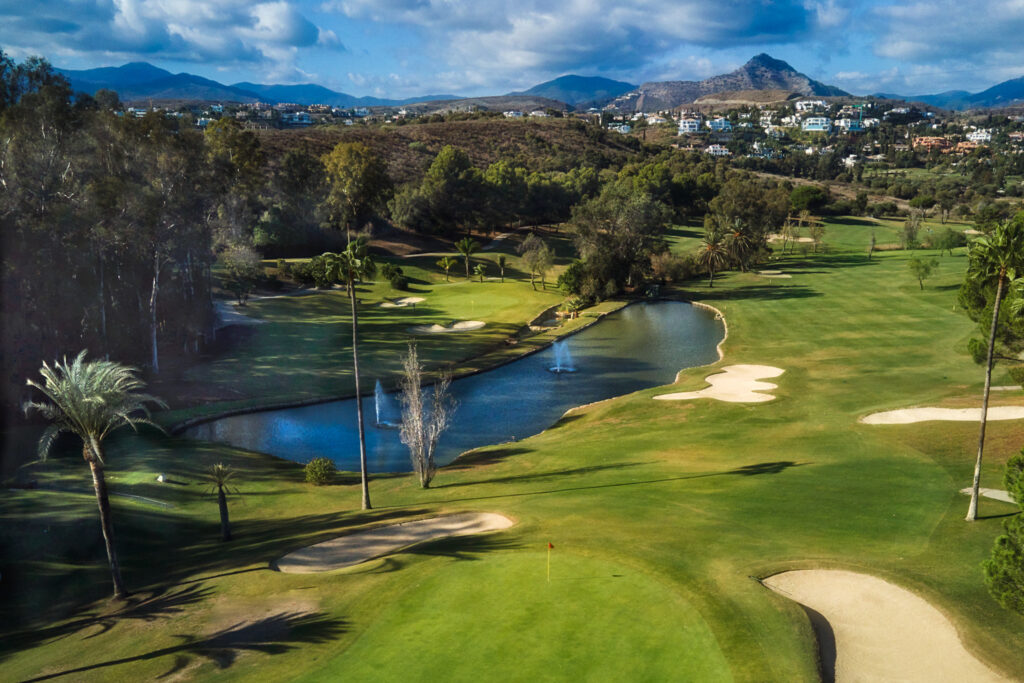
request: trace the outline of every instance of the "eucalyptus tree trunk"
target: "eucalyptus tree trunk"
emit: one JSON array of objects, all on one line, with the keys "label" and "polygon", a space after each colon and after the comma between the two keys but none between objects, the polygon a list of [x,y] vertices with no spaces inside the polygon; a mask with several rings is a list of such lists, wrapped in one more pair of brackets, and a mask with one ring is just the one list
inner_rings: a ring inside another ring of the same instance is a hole
[{"label": "eucalyptus tree trunk", "polygon": [[101,526],[113,582],[115,598],[125,598],[128,594],[121,576],[120,568],[114,543],[114,536],[108,492],[98,446],[96,446],[96,453],[91,452],[89,445],[83,445],[83,456],[90,466],[94,488],[99,510]]},{"label": "eucalyptus tree trunk", "polygon": [[155,252],[153,262],[153,271],[151,293],[149,303],[150,341],[151,345],[151,366],[154,374],[159,374],[159,369],[158,349],[157,340],[157,298],[159,290],[160,262],[160,257],[159,252]]},{"label": "eucalyptus tree trunk", "polygon": [[349,295],[352,311],[352,342],[355,391],[357,411],[361,477],[362,509],[367,510],[371,508],[368,486],[367,465],[364,423],[358,359],[358,319],[356,295],[353,278],[349,277],[348,282]]},{"label": "eucalyptus tree trunk", "polygon": [[1004,272],[1000,271],[997,287],[987,352],[986,370],[980,424],[980,430],[977,455],[974,472],[969,509],[966,517],[966,521],[976,521],[977,515],[981,469],[987,421],[987,412],[990,394],[995,338],[1005,276]]},{"label": "eucalyptus tree trunk", "polygon": [[230,541],[232,538],[226,496],[223,485],[218,485],[218,502],[220,515],[221,525],[222,541]]}]

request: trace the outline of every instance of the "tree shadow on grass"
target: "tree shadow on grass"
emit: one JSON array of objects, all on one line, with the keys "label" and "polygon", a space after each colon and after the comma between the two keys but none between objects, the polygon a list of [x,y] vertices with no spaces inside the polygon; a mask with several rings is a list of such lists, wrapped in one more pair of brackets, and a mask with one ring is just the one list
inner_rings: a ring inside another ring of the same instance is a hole
[{"label": "tree shadow on grass", "polygon": [[821,293],[806,287],[798,285],[782,285],[764,284],[760,285],[718,289],[712,288],[690,289],[689,293],[696,299],[703,302],[747,300],[767,300],[798,299],[820,297]]},{"label": "tree shadow on grass", "polygon": [[348,630],[347,621],[318,613],[283,612],[251,622],[241,622],[201,638],[186,634],[172,635],[181,642],[175,645],[136,655],[106,661],[48,674],[29,679],[26,683],[55,679],[128,663],[151,660],[167,656],[174,656],[172,667],[157,678],[165,678],[183,670],[197,656],[213,662],[220,669],[228,669],[244,652],[257,652],[274,655],[289,652],[303,645],[324,643],[337,638]]},{"label": "tree shadow on grass", "polygon": [[499,477],[483,480],[451,483],[432,487],[437,489],[486,484],[504,483],[537,480],[574,475],[580,475],[603,471],[628,468],[648,464],[647,462],[627,462],[602,465],[598,465],[575,468],[567,468],[551,471]]},{"label": "tree shadow on grass", "polygon": [[406,553],[425,556],[438,556],[461,560],[478,560],[480,555],[493,552],[518,549],[522,547],[521,543],[513,539],[492,534],[460,536],[440,539],[411,547],[402,551]]},{"label": "tree shadow on grass", "polygon": [[469,451],[458,456],[456,460],[444,467],[444,471],[449,472],[459,471],[481,466],[496,464],[510,457],[532,452],[532,449],[516,447],[506,447],[493,449]]},{"label": "tree shadow on grass", "polygon": [[105,634],[122,621],[152,622],[179,614],[189,606],[206,599],[213,590],[198,584],[172,589],[160,588],[131,595],[124,602],[108,603],[119,605],[114,611],[103,612],[101,608],[89,611],[81,617],[46,628],[21,631],[6,636],[4,649],[17,650],[29,649],[42,643],[60,639],[87,630],[91,631],[82,638],[89,639]]},{"label": "tree shadow on grass", "polygon": [[[749,476],[772,475],[779,474],[793,467],[803,466],[811,463],[799,463],[792,461],[775,461],[748,465],[721,472],[713,472],[701,474],[693,474],[642,480],[617,482],[613,483],[539,490],[516,493],[479,496],[456,499],[445,499],[446,503],[514,498],[601,489],[650,485],[695,479],[730,475]],[[401,510],[401,505],[395,507]]]}]

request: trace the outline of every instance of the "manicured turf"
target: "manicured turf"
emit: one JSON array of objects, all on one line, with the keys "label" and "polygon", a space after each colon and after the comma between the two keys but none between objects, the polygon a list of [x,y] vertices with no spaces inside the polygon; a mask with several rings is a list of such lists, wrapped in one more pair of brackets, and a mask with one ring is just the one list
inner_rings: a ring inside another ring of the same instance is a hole
[{"label": "manicured turf", "polygon": [[[979,401],[983,373],[964,353],[974,325],[955,309],[956,291],[967,262],[962,250],[941,259],[938,271],[920,291],[907,266],[909,253],[887,251],[865,259],[871,228],[851,221],[828,226],[829,253],[788,256],[773,266],[794,276],[770,282],[753,274],[726,274],[711,288],[695,283],[691,295],[723,310],[730,328],[722,364],[755,363],[784,367],[771,403],[654,402],[661,387],[578,410],[535,438],[480,449],[439,473],[433,489],[422,491],[409,476],[381,477],[370,483],[376,510],[361,514],[355,478],[333,487],[307,488],[297,466],[221,447],[150,437],[120,439],[110,451],[112,489],[176,502],[170,510],[114,497],[115,522],[129,586],[160,594],[117,618],[102,619],[108,580],[86,473],[74,452],[32,470],[43,486],[75,486],[83,495],[23,490],[0,498],[0,536],[7,558],[0,604],[38,627],[1,637],[0,666],[14,680],[78,670],[66,680],[148,679],[167,674],[192,678],[340,680],[477,680],[491,672],[499,679],[798,681],[816,678],[815,641],[800,608],[760,586],[756,578],[792,568],[836,567],[871,573],[918,592],[950,616],[972,651],[1007,674],[1024,674],[1024,619],[999,608],[984,590],[980,567],[1012,506],[983,498],[979,522],[965,523],[967,498],[956,491],[970,483],[977,426],[958,422],[875,427],[856,422],[870,412],[917,405],[962,405]],[[267,570],[267,563],[290,550],[366,525],[460,510],[501,512],[519,522],[506,532],[431,543],[357,568],[323,575],[283,575]],[[237,466],[244,497],[231,505],[237,539],[226,546],[217,541],[217,506],[199,485],[201,468],[221,460]],[[1003,462],[1024,443],[1020,422],[991,422],[982,485],[999,488]],[[684,371],[673,390],[698,390],[713,367]],[[544,547],[554,543],[551,585],[544,578]],[[995,403],[1022,403],[1020,392],[998,392]],[[157,471],[179,484],[155,484]]]}]

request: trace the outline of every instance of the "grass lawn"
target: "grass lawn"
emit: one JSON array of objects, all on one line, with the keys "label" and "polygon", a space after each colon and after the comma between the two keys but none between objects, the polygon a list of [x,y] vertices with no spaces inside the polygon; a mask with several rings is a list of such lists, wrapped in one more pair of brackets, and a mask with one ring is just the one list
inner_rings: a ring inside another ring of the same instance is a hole
[{"label": "grass lawn", "polygon": [[[61,486],[81,493],[24,490],[0,497],[0,540],[6,557],[0,599],[10,632],[0,636],[0,669],[13,681],[49,675],[61,680],[219,679],[382,680],[687,680],[796,681],[817,679],[814,636],[798,606],[762,587],[755,579],[792,568],[843,568],[874,574],[920,593],[952,619],[970,649],[996,670],[1024,675],[1024,619],[998,608],[983,587],[980,565],[1014,506],[982,498],[979,522],[965,523],[968,498],[956,492],[970,483],[977,426],[961,422],[872,427],[857,420],[874,411],[921,405],[971,406],[979,402],[983,373],[964,353],[974,325],[955,309],[956,291],[967,263],[962,249],[944,258],[922,292],[906,265],[911,254],[890,250],[865,259],[872,226],[850,221],[827,226],[828,254],[791,255],[772,265],[794,277],[780,281],[735,272],[692,286],[691,295],[722,310],[730,326],[722,364],[755,363],[784,367],[774,401],[757,404],[653,401],[665,388],[647,390],[572,412],[547,431],[528,440],[479,449],[440,472],[431,490],[420,490],[411,476],[383,476],[371,481],[375,511],[361,512],[354,476],[332,487],[307,487],[298,466],[220,446],[149,436],[118,438],[109,452],[111,489],[174,503],[173,509],[117,496],[112,501],[126,580],[139,594],[128,606],[108,603],[109,581],[86,471],[73,451],[30,469],[43,487]],[[365,526],[462,510],[500,512],[518,523],[503,533],[438,541],[353,568],[321,575],[278,574],[267,563],[291,550]],[[201,486],[201,470],[219,460],[235,465],[244,496],[231,504],[237,540],[218,543],[216,503]],[[991,422],[982,485],[999,488],[1004,460],[1024,445],[1020,422]],[[700,389],[713,367],[683,371],[673,390]],[[993,403],[1023,403],[1020,392],[996,392]],[[546,543],[553,542],[551,582],[545,580]],[[159,471],[175,483],[153,482]],[[477,302],[493,311],[507,304]]]},{"label": "grass lawn", "polygon": [[[511,348],[504,341],[519,334],[530,321],[566,298],[553,282],[570,261],[571,244],[565,233],[544,235],[557,254],[555,266],[548,274],[546,288],[538,277],[533,287],[515,250],[525,233],[509,237],[497,248],[475,254],[470,267],[481,262],[488,266],[485,280],[466,278],[462,256],[447,278],[436,264],[441,255],[392,259],[411,281],[408,291],[395,290],[383,279],[357,286],[360,303],[360,360],[371,390],[376,378],[389,387],[397,383],[401,357],[410,339],[417,343],[421,359],[430,367],[449,365],[459,374],[475,371],[551,342],[553,333],[530,336]],[[152,387],[154,393],[173,396],[183,393],[216,396],[219,401],[190,406],[188,400],[174,402],[176,407],[187,404],[160,417],[165,424],[200,415],[232,409],[319,398],[353,395],[350,307],[348,294],[341,289],[307,290],[294,295],[252,299],[241,310],[261,323],[234,330],[239,337],[223,351],[185,370],[163,393],[159,382]],[[413,325],[447,324],[462,320],[481,320],[487,325],[479,330],[437,335],[411,334]],[[403,297],[421,297],[426,300],[412,307],[384,308],[381,303]],[[558,335],[594,319],[587,316],[565,324]],[[508,257],[503,283],[496,262],[499,253]],[[606,304],[590,315],[613,309],[615,304]]]}]

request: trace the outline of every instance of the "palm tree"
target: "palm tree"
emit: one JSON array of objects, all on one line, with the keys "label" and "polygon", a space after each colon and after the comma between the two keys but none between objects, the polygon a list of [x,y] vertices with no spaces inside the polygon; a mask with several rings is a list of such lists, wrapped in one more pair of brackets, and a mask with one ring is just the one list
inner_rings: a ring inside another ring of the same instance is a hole
[{"label": "palm tree", "polygon": [[115,547],[108,492],[104,474],[103,441],[111,432],[126,425],[136,429],[138,424],[151,424],[146,403],[166,406],[160,399],[139,392],[146,384],[136,376],[137,369],[106,360],[86,361],[84,349],[73,361],[56,362],[52,367],[44,362],[40,371],[45,383],[40,384],[30,379],[27,384],[45,394],[48,402],[25,402],[24,409],[26,414],[36,410],[50,423],[39,440],[38,450],[41,460],[47,457],[58,435],[63,432],[74,434],[82,440],[82,456],[91,470],[105,545],[114,586],[114,598],[123,598],[128,594],[122,579]]},{"label": "palm tree", "polygon": [[507,264],[507,257],[504,255],[498,255],[496,260],[496,264],[499,268],[501,280],[502,284],[504,280],[504,271]]},{"label": "palm tree", "polygon": [[702,246],[698,255],[698,263],[706,268],[709,275],[709,287],[713,287],[713,281],[715,272],[723,268],[728,263],[728,255],[721,236],[717,231],[706,231]]},{"label": "palm tree", "polygon": [[467,280],[470,276],[470,269],[469,264],[471,255],[479,250],[481,245],[477,241],[472,239],[469,237],[465,237],[454,244],[456,249],[464,258],[466,274]]},{"label": "palm tree", "polygon": [[221,524],[222,541],[230,541],[232,537],[227,504],[227,494],[239,495],[239,490],[228,483],[234,475],[234,470],[229,466],[219,463],[212,466],[209,471],[210,491],[217,493]]},{"label": "palm tree", "polygon": [[368,250],[368,245],[364,236],[348,242],[345,251],[336,254],[328,253],[324,255],[328,262],[328,267],[333,276],[344,281],[349,295],[352,314],[352,337],[353,365],[359,436],[362,498],[362,510],[371,509],[368,486],[367,464],[362,401],[361,396],[358,357],[358,302],[356,297],[355,282],[373,277],[376,272],[376,266]]},{"label": "palm tree", "polygon": [[478,276],[481,283],[484,281],[484,276],[486,272],[486,266],[482,263],[478,263],[474,268],[474,274]]},{"label": "palm tree", "polygon": [[1004,222],[996,226],[990,235],[984,235],[977,238],[970,249],[970,262],[967,276],[980,284],[990,285],[994,280],[996,288],[988,345],[978,448],[973,479],[971,497],[966,521],[975,521],[977,517],[980,477],[985,437],[994,348],[1001,302],[1006,286],[1024,275],[1024,214],[1019,214],[1013,220]]},{"label": "palm tree", "polygon": [[438,261],[437,265],[444,270],[446,278],[446,282],[450,281],[449,278],[449,271],[457,262],[456,260],[448,256],[445,256]]},{"label": "palm tree", "polygon": [[741,271],[746,272],[747,268],[747,261],[750,253],[753,247],[753,241],[740,221],[737,219],[727,233],[725,240],[725,245],[730,257],[736,264],[740,266]]}]

